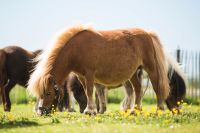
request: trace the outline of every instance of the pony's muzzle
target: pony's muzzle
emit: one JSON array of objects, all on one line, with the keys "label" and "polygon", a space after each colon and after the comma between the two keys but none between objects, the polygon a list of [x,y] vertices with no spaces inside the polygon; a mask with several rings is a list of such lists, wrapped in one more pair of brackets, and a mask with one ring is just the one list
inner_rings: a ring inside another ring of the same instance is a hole
[{"label": "pony's muzzle", "polygon": [[47,115],[51,113],[51,109],[46,108],[42,107],[39,107],[38,112],[37,110],[37,114],[42,116],[43,115]]}]

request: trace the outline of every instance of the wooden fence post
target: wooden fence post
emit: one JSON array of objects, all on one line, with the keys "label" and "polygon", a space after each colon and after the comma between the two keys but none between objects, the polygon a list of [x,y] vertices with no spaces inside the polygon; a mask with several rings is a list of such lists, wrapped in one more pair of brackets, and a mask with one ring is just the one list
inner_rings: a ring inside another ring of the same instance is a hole
[{"label": "wooden fence post", "polygon": [[178,48],[176,52],[176,54],[177,62],[180,63],[180,49]]}]

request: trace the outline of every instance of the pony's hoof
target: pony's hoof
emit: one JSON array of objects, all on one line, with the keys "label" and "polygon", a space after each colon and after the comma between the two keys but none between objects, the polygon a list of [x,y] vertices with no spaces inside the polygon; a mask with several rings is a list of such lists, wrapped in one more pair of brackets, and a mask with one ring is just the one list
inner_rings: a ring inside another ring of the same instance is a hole
[{"label": "pony's hoof", "polygon": [[10,112],[11,109],[9,108],[5,108],[4,111],[6,112]]},{"label": "pony's hoof", "polygon": [[141,114],[141,110],[135,109],[136,108],[132,109],[131,109],[129,113],[130,115],[134,115],[137,116]]},{"label": "pony's hoof", "polygon": [[106,112],[106,107],[101,108],[98,112],[98,113],[103,114],[104,114],[105,110]]},{"label": "pony's hoof", "polygon": [[134,110],[130,110],[129,115],[135,115],[135,111]]},{"label": "pony's hoof", "polygon": [[67,110],[69,112],[76,112],[76,110],[72,108]]},{"label": "pony's hoof", "polygon": [[84,114],[91,115],[96,115],[96,113],[97,113],[95,109],[90,109],[86,108],[84,111]]},{"label": "pony's hoof", "polygon": [[103,110],[99,110],[100,115],[101,114],[104,114],[105,111]]},{"label": "pony's hoof", "polygon": [[122,112],[123,111],[126,112],[131,108],[127,106],[124,106],[120,108]]}]

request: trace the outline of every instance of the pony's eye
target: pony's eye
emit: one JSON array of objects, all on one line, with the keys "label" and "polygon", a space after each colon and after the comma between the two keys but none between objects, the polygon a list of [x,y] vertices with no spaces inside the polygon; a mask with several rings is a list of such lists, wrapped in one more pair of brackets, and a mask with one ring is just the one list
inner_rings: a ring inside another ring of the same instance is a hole
[{"label": "pony's eye", "polygon": [[48,96],[52,93],[48,92],[47,91],[46,96]]}]

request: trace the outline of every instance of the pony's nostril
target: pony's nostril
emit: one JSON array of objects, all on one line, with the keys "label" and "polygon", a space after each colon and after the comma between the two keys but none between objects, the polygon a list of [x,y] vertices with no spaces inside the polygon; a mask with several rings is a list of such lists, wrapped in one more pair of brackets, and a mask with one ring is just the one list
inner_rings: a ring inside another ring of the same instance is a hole
[{"label": "pony's nostril", "polygon": [[48,114],[47,111],[48,113],[47,109],[46,109],[43,107],[39,107],[37,113],[40,115],[44,115]]},{"label": "pony's nostril", "polygon": [[40,108],[39,107],[37,111],[36,111],[38,115],[42,115],[43,113],[42,109]]}]

